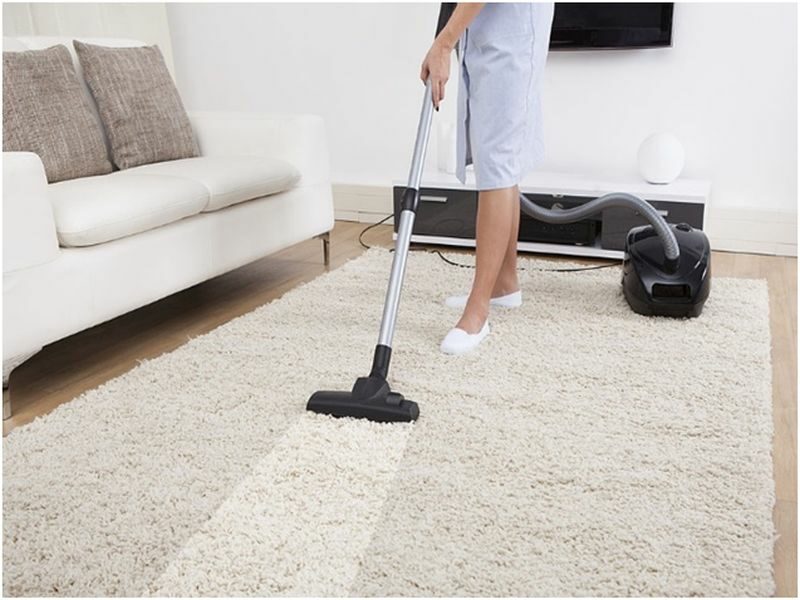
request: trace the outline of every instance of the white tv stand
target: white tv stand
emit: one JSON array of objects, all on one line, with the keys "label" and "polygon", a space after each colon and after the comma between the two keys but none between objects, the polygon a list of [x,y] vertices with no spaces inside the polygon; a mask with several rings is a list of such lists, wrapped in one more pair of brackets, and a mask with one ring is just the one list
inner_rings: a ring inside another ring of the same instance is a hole
[{"label": "white tv stand", "polygon": [[[710,198],[711,182],[701,180],[679,179],[670,184],[662,185],[650,184],[635,176],[627,178],[606,178],[568,173],[538,172],[526,178],[520,183],[520,192],[534,195],[551,202],[561,200],[580,203],[614,191],[631,193],[653,204],[669,222],[678,223],[684,221],[697,228],[704,229]],[[473,174],[468,172],[467,185],[461,184],[454,175],[438,172],[423,174],[419,204],[412,242],[447,246],[474,247],[474,222],[477,199]],[[598,233],[591,242],[588,238],[582,244],[535,241],[524,240],[524,232],[520,234],[518,249],[524,252],[619,259],[623,257],[622,245],[625,233],[632,227],[644,222],[635,212],[622,209],[607,209],[597,220]],[[396,181],[393,185],[396,213],[399,198],[405,188],[406,182]]]}]

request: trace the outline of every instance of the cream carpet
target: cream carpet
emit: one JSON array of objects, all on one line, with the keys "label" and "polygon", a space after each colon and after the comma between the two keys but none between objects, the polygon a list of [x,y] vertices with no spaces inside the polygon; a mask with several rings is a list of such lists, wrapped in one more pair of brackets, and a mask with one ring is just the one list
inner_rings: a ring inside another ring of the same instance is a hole
[{"label": "cream carpet", "polygon": [[[11,434],[4,442],[4,594],[11,595],[557,596],[562,595],[768,595],[772,593],[773,503],[770,341],[765,281],[716,278],[703,316],[694,320],[649,319],[631,313],[621,294],[618,268],[567,274],[524,271],[521,279],[526,303],[521,310],[492,314],[493,332],[476,354],[460,357],[440,356],[437,344],[457,316],[440,303],[445,294],[468,289],[472,271],[449,266],[433,255],[412,253],[400,314],[391,377],[394,387],[422,405],[418,423],[385,425],[306,414],[305,401],[316,388],[348,389],[368,368],[377,334],[391,255],[377,248],[279,299],[130,371]],[[553,264],[525,259],[521,265],[530,268]]]}]

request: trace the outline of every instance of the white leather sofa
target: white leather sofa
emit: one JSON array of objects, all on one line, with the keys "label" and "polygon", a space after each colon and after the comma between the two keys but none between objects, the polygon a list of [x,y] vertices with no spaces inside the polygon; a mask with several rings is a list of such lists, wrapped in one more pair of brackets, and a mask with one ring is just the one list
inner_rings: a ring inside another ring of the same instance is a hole
[{"label": "white leather sofa", "polygon": [[[189,114],[202,156],[148,165],[104,175],[48,184],[42,163],[34,153],[3,152],[3,380],[6,387],[12,369],[50,343],[312,237],[322,236],[327,250],[327,235],[334,223],[327,150],[323,122],[318,116],[197,112]],[[4,50],[40,49],[61,43],[70,48],[80,75],[70,38],[31,37],[4,39]],[[86,39],[90,43],[113,46],[141,45],[131,40]],[[10,417],[10,407],[4,402],[4,418]],[[96,111],[87,87],[86,95]]]}]

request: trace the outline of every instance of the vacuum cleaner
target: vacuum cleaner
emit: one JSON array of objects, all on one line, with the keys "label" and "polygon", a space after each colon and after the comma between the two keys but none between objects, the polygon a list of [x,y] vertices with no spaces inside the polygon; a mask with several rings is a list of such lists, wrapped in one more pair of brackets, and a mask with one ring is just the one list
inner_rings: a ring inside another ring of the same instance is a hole
[{"label": "vacuum cleaner", "polygon": [[546,223],[563,224],[578,221],[607,209],[621,207],[633,210],[650,224],[632,228],[627,234],[624,252],[622,282],[624,295],[629,305],[636,313],[649,316],[698,317],[710,292],[710,245],[706,234],[686,223],[668,224],[653,206],[632,194],[613,192],[571,209],[544,209],[520,194],[521,209],[529,215]]},{"label": "vacuum cleaner", "polygon": [[[544,222],[560,224],[578,221],[608,208],[626,207],[638,212],[649,224],[633,228],[627,235],[624,253],[622,281],[624,296],[632,309],[641,315],[675,317],[698,317],[710,292],[710,246],[705,233],[685,223],[668,224],[650,204],[632,194],[613,192],[571,209],[545,209],[521,194],[520,199],[521,208],[529,215]],[[413,227],[420,194],[420,182],[431,127],[433,108],[430,81],[425,90],[407,186],[402,197],[397,235],[378,339],[374,352],[371,370],[367,376],[358,378],[350,391],[317,391],[309,399],[307,409],[314,412],[340,417],[364,418],[379,422],[414,422],[419,416],[419,404],[390,389],[387,379],[392,350],[392,342]]]}]

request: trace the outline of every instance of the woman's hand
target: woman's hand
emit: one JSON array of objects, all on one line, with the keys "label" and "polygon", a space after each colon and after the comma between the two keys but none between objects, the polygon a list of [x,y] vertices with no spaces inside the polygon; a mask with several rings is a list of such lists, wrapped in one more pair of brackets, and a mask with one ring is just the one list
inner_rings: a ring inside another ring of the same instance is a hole
[{"label": "woman's hand", "polygon": [[429,78],[431,83],[432,98],[434,106],[438,111],[441,102],[445,96],[445,85],[449,79],[450,71],[450,59],[453,48],[448,46],[445,42],[437,38],[426,55],[422,64],[420,76],[424,84]]}]

